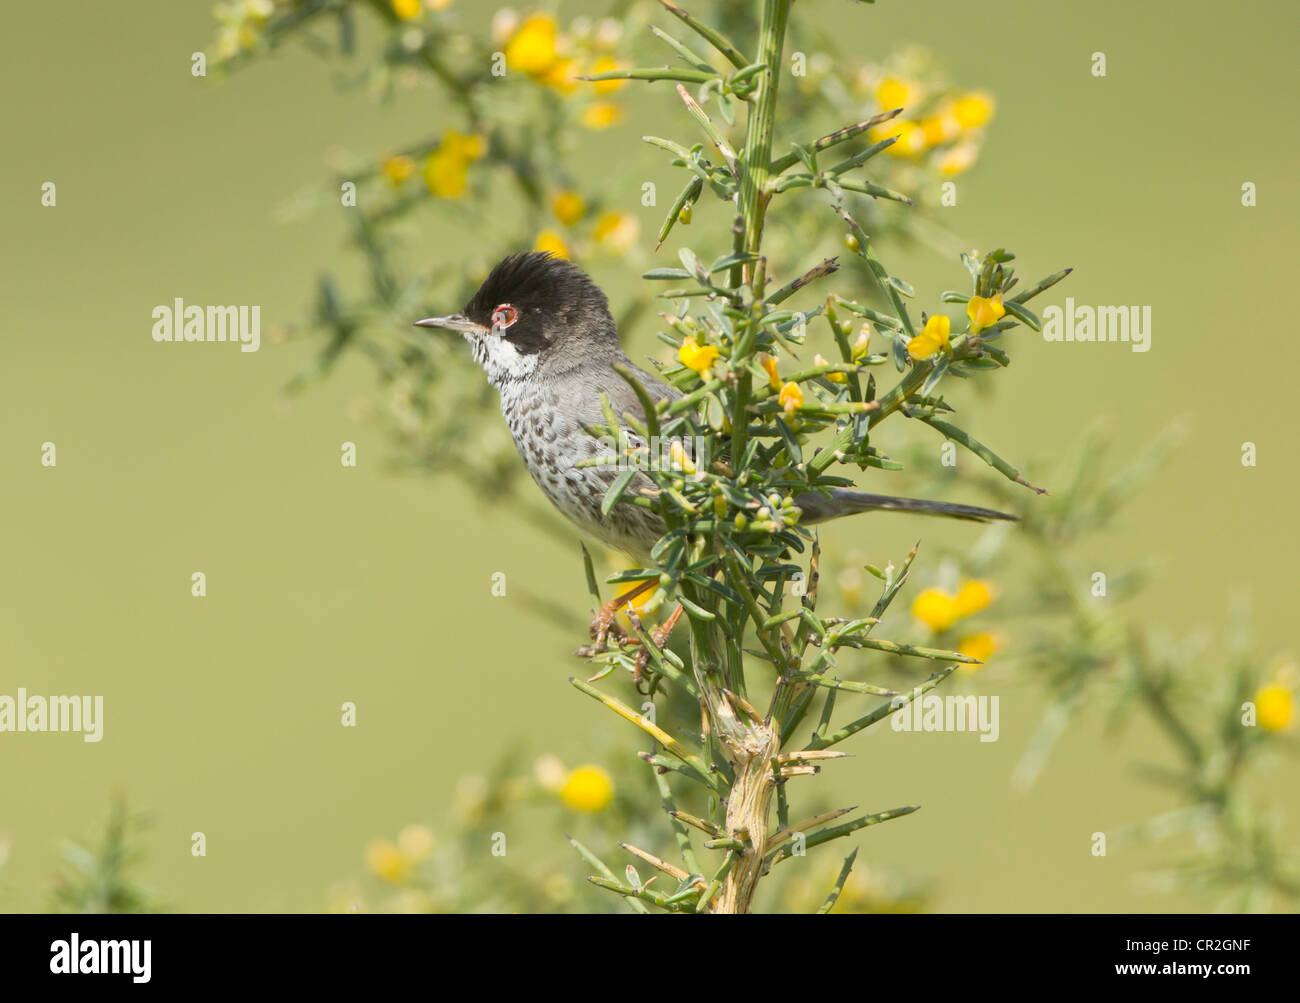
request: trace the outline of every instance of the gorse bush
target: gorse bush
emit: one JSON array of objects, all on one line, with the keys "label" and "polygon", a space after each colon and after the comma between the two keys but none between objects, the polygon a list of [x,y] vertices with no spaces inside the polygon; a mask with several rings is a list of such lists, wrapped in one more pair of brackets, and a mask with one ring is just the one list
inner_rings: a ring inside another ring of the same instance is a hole
[{"label": "gorse bush", "polygon": [[[1197,832],[1196,853],[1169,873],[1170,887],[1194,887],[1237,909],[1295,900],[1300,883],[1273,814],[1247,796],[1244,777],[1287,737],[1294,679],[1283,663],[1267,668],[1237,639],[1224,665],[1198,650],[1196,672],[1179,671],[1187,646],[1154,638],[1122,611],[1130,577],[1113,573],[1107,607],[1085,601],[1089,571],[1074,551],[1119,510],[1148,464],[1109,476],[1096,443],[1052,471],[1053,496],[1042,497],[1013,464],[973,436],[948,395],[957,380],[981,385],[1010,363],[1016,334],[1040,327],[1031,302],[1069,271],[1022,282],[1010,251],[964,252],[926,213],[942,182],[973,165],[995,105],[987,94],[950,87],[927,55],[907,50],[876,66],[839,55],[829,19],[792,17],[791,0],[720,0],[694,11],[666,2],[611,3],[609,18],[563,23],[550,11],[501,11],[481,27],[451,0],[251,0],[221,5],[218,56],[230,70],[291,40],[355,68],[344,81],[384,97],[428,89],[443,124],[430,135],[334,163],[335,178],[295,200],[293,210],[343,203],[362,277],[359,292],[327,272],[300,331],[314,339],[314,360],[290,386],[298,390],[350,354],[371,360],[384,392],[356,409],[390,423],[400,463],[452,474],[479,493],[570,535],[513,487],[523,468],[500,428],[496,401],[461,345],[410,337],[409,321],[467,298],[495,259],[532,246],[612,274],[645,273],[618,320],[624,333],[654,326],[664,349],[659,375],[683,396],[656,404],[630,371],[626,376],[642,407],[589,430],[625,447],[604,505],[652,508],[666,526],[648,564],[610,577],[615,589],[650,580],[624,631],[590,654],[596,675],[574,685],[650,736],[645,783],[617,782],[619,809],[605,815],[636,862],[617,871],[592,830],[573,840],[598,884],[640,910],[744,912],[772,869],[818,845],[916,810],[910,805],[829,811],[805,781],[842,755],[843,744],[939,684],[956,669],[992,659],[1044,685],[1054,704],[1016,776],[1024,784],[1039,776],[1053,741],[1099,691],[1112,695],[1117,718],[1136,714],[1169,736],[1181,764],[1157,773],[1183,807],[1121,836]],[[1023,518],[1022,529],[986,533],[975,546],[946,555],[942,574],[910,552],[862,577],[847,555],[823,553],[797,502],[867,475],[873,486],[933,472],[933,444],[947,441],[981,461],[938,473],[974,485]],[[642,137],[679,176],[668,196],[648,203],[641,179],[583,170],[598,135],[652,107],[678,111],[682,127],[668,137]],[[423,908],[549,908],[561,900],[525,875],[502,885],[466,880],[436,852],[427,872],[372,847],[371,871],[456,891],[422,897]],[[899,237],[951,254],[955,289],[924,297],[885,266],[883,246]],[[889,909],[919,896],[868,896],[851,855],[815,896],[808,867],[781,901],[829,910],[844,893]],[[431,267],[405,250],[414,227],[474,226],[478,237],[467,257]],[[991,606],[989,582],[1016,547],[1032,572]],[[660,646],[646,622],[678,603],[684,611],[684,645]],[[618,699],[595,684],[634,676],[647,699]],[[879,445],[885,420],[907,445],[887,455]],[[911,605],[913,631],[891,616],[888,637],[876,635],[883,618]],[[586,560],[594,605],[602,600],[595,560]],[[871,16],[843,0],[834,17]]]}]

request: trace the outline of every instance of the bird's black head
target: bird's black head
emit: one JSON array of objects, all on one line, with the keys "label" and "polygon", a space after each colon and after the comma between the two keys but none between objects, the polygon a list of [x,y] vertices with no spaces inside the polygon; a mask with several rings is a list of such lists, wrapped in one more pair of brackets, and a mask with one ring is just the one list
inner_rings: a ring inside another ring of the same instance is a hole
[{"label": "bird's black head", "polygon": [[460,330],[472,344],[475,356],[494,383],[530,376],[541,365],[563,369],[576,366],[603,352],[619,351],[615,326],[605,295],[583,271],[569,261],[536,251],[511,255],[495,266],[460,314],[418,321],[416,325]]}]

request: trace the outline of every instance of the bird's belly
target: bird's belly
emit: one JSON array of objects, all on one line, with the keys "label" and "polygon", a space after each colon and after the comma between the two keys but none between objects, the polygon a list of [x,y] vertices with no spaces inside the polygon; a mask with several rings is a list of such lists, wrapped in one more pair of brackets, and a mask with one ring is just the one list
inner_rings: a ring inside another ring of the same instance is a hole
[{"label": "bird's belly", "polygon": [[556,427],[558,423],[549,417],[538,419],[530,421],[511,421],[511,431],[518,450],[531,476],[554,506],[579,529],[608,545],[639,558],[648,558],[649,552],[663,531],[662,521],[653,513],[626,500],[635,495],[639,482],[648,487],[649,480],[640,476],[633,481],[623,500],[607,513],[601,511],[603,498],[623,470],[616,462],[587,466],[578,465],[596,458],[617,459],[598,440],[580,431],[575,433]]}]

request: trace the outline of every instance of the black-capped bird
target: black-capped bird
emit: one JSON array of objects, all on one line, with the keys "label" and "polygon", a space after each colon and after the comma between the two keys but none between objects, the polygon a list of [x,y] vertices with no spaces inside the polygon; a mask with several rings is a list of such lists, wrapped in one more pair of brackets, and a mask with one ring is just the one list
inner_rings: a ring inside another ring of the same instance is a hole
[{"label": "black-capped bird", "polygon": [[[543,252],[513,254],[496,265],[460,313],[416,321],[416,326],[447,329],[463,334],[491,384],[499,391],[503,416],[529,473],[555,507],[578,528],[648,566],[650,551],[665,529],[660,516],[644,507],[621,503],[602,513],[602,499],[622,470],[618,462],[601,465],[579,465],[610,450],[610,443],[592,436],[586,429],[606,425],[600,395],[605,394],[616,415],[644,416],[636,394],[614,368],[617,363],[630,368],[655,401],[680,398],[680,391],[633,365],[621,347],[606,296],[586,274],[569,261]],[[888,496],[835,488],[826,495],[808,492],[793,500],[801,510],[800,523],[807,525],[861,512],[896,511],[980,521],[1016,519],[1011,514],[959,504]],[[609,628],[615,609],[657,583],[652,579],[606,606],[591,624],[599,646]],[[631,490],[654,485],[641,474]]]}]

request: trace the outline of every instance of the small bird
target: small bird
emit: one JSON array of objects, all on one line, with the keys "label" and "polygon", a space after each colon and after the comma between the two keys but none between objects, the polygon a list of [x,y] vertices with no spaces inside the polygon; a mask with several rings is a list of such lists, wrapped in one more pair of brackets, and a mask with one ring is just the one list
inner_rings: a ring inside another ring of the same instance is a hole
[{"label": "small bird", "polygon": [[[602,498],[622,471],[617,464],[579,466],[581,462],[610,452],[610,444],[593,437],[586,429],[606,425],[600,396],[605,393],[614,413],[645,417],[635,393],[613,367],[619,363],[631,370],[656,402],[681,397],[680,391],[634,366],[622,349],[605,293],[581,270],[569,261],[541,251],[510,255],[496,265],[459,314],[417,320],[414,325],[463,333],[490,383],[499,391],[502,413],[527,470],[554,506],[580,530],[648,565],[651,550],[666,528],[658,515],[644,507],[621,504],[602,514]],[[1013,515],[965,505],[871,494],[836,488],[827,495],[806,492],[793,500],[802,512],[800,523],[810,525],[853,513],[888,510],[980,521],[1016,519]],[[592,621],[593,636],[602,644],[616,608],[638,594],[636,589],[617,598]],[[646,488],[653,483],[640,474]],[[652,578],[642,589],[658,583]]]}]

